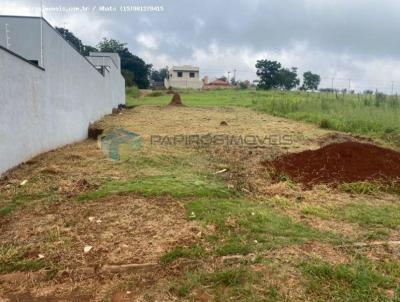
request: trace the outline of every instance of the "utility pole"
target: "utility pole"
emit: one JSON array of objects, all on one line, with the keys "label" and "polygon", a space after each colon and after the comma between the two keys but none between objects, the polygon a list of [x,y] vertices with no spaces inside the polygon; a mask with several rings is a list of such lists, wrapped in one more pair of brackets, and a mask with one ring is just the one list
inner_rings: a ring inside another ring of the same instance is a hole
[{"label": "utility pole", "polygon": [[228,71],[228,79],[227,81],[229,84],[230,76],[231,71]]},{"label": "utility pole", "polygon": [[394,81],[392,81],[391,91],[391,95],[394,95]]},{"label": "utility pole", "polygon": [[11,45],[9,41],[10,39],[9,34],[10,32],[8,28],[8,23],[6,23],[5,26],[6,42],[6,45],[7,49],[10,49]]},{"label": "utility pole", "polygon": [[351,79],[347,80],[349,81],[349,86],[348,87],[350,93],[351,87]]},{"label": "utility pole", "polygon": [[234,70],[234,77],[233,77],[235,84],[236,82],[236,74],[237,70],[235,68]]},{"label": "utility pole", "polygon": [[332,80],[332,94],[334,91],[334,82],[335,78],[330,79]]}]

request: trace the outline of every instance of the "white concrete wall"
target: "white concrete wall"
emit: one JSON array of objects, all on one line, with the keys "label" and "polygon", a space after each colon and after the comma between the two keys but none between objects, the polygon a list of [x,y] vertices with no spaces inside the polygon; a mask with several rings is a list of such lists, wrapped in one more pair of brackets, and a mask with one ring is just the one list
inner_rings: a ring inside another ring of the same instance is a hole
[{"label": "white concrete wall", "polygon": [[[7,42],[6,37],[9,37],[10,50],[20,55],[29,60],[36,60],[40,62],[41,55],[40,50],[40,25],[39,18],[35,17],[28,17],[24,18],[20,17],[0,16],[0,45],[1,45],[7,48]],[[6,23],[8,26],[8,33],[6,36]]]},{"label": "white concrete wall", "polygon": [[111,58],[111,59],[115,65],[118,69],[121,69],[121,63],[119,55],[116,53],[98,52],[90,52],[90,56],[93,57],[107,57]]},{"label": "white concrete wall", "polygon": [[42,103],[45,98],[44,90],[45,75],[44,71],[12,55],[0,48],[0,121],[1,125],[0,130],[0,173],[5,171],[26,160],[40,151],[47,150],[44,146],[48,144],[48,129],[46,115],[46,105]]},{"label": "white concrete wall", "polygon": [[200,89],[203,87],[203,83],[201,80],[197,79],[193,79],[185,78],[187,79],[179,78],[172,78],[174,79],[169,78],[171,79],[166,79],[164,80],[164,84],[167,89],[171,88],[186,89]]},{"label": "white concrete wall", "polygon": [[[86,138],[89,124],[109,113],[121,103],[125,103],[125,83],[119,69],[113,65],[103,76],[88,59],[82,56],[73,48],[48,24],[44,21],[43,28],[43,43],[44,71],[1,49],[0,50],[0,122],[2,126],[0,133],[0,173],[1,173],[38,154],[61,146],[82,140]],[[24,35],[29,36],[31,31],[27,30]]]}]

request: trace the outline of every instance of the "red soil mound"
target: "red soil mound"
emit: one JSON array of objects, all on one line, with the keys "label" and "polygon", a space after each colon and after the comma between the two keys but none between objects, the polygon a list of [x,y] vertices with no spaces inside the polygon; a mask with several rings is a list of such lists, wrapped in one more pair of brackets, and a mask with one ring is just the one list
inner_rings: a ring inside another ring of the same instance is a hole
[{"label": "red soil mound", "polygon": [[169,102],[169,106],[181,106],[183,105],[179,93],[174,93],[173,97],[172,98],[170,104]]},{"label": "red soil mound", "polygon": [[313,151],[309,150],[300,153],[290,154],[280,157],[273,161],[263,162],[263,164],[274,168],[277,173],[286,175],[295,181],[303,184],[309,187],[314,184],[332,184],[347,183],[361,181],[379,181],[383,182],[394,181],[400,182],[400,153],[389,149],[385,149],[374,145],[355,142],[349,142],[332,144]]}]

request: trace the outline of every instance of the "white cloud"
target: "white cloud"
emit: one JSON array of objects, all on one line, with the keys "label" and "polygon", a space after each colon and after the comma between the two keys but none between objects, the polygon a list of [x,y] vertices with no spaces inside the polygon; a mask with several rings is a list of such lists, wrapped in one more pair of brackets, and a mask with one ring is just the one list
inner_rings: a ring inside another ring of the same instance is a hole
[{"label": "white cloud", "polygon": [[158,43],[156,39],[153,35],[149,34],[141,33],[136,37],[136,41],[142,46],[146,48],[151,49],[153,50],[158,48]]},{"label": "white cloud", "polygon": [[200,34],[205,27],[205,21],[201,18],[197,16],[195,16],[194,19],[194,28],[195,32],[197,35]]},{"label": "white cloud", "polygon": [[[167,65],[186,64],[198,65],[203,72],[216,77],[234,69],[238,69],[238,79],[256,79],[254,65],[258,59],[271,59],[280,61],[286,67],[299,66],[299,74],[309,70],[318,73],[323,77],[322,86],[328,87],[332,86],[331,77],[335,78],[334,85],[339,88],[348,87],[350,78],[352,87],[360,90],[377,88],[387,92],[391,92],[391,82],[396,81],[395,87],[400,87],[399,39],[394,39],[400,34],[399,1],[395,0],[334,0],[237,0],[234,5],[228,0],[215,1],[211,0],[196,1],[178,0],[169,0],[165,5],[165,11],[159,14],[77,13],[64,14],[46,13],[45,17],[54,25],[67,27],[86,43],[94,45],[104,36],[127,42],[131,51],[156,67],[163,67]],[[0,14],[39,15],[40,0],[1,0]],[[45,0],[45,5],[82,5],[82,0]],[[98,0],[83,0],[88,5],[97,5]],[[143,4],[151,4],[152,0],[142,0]],[[222,18],[222,13],[228,17]]]},{"label": "white cloud", "polygon": [[[322,78],[321,87],[331,87],[334,77],[334,87],[338,89],[350,88],[360,92],[368,89],[377,90],[391,94],[392,84],[390,79],[400,79],[400,62],[388,59],[357,59],[348,55],[339,55],[310,49],[309,45],[303,43],[296,45],[291,50],[265,51],[255,51],[249,48],[239,47],[224,47],[214,42],[206,49],[199,48],[193,49],[192,57],[184,58],[178,58],[149,50],[144,50],[138,53],[145,61],[152,62],[155,68],[161,68],[167,66],[189,64],[199,66],[202,76],[208,75],[211,79],[223,75],[227,76],[229,70],[231,78],[236,68],[238,80],[252,80],[257,79],[255,65],[257,60],[264,59],[277,60],[285,67],[299,67],[298,74],[300,79],[305,71],[310,71],[320,74]],[[394,92],[400,92],[400,81],[394,82]]]},{"label": "white cloud", "polygon": [[[83,12],[77,13],[72,13],[52,12],[46,11],[46,7],[52,7],[53,4],[49,1],[44,1],[44,11],[43,16],[55,27],[66,27],[80,38],[84,43],[96,45],[103,37],[110,37],[111,33],[110,31],[113,27],[113,20],[111,19],[100,16],[94,13],[87,13]],[[27,0],[1,0],[0,14],[9,15],[34,16],[41,16],[41,7],[40,0],[31,1]]]},{"label": "white cloud", "polygon": [[111,31],[110,31],[113,27],[113,23],[111,20],[102,18],[94,14],[87,13],[83,14],[76,14],[56,15],[58,16],[50,15],[44,17],[54,26],[63,27],[67,28],[75,34],[86,44],[96,45],[103,37],[108,37],[112,36]]},{"label": "white cloud", "polygon": [[0,14],[3,15],[13,15],[34,16],[40,16],[41,12],[40,11],[40,2],[38,2],[35,6],[35,4],[29,1],[18,1],[12,0],[14,1],[6,0],[1,0],[0,10]]}]

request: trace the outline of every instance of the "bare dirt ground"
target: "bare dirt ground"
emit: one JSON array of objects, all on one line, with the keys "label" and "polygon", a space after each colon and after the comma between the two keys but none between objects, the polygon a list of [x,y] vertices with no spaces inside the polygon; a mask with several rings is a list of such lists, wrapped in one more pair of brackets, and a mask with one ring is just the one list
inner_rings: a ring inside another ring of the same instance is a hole
[{"label": "bare dirt ground", "polygon": [[[104,118],[95,125],[104,129],[121,128],[139,134],[144,140],[143,149],[128,154],[128,159],[113,162],[100,150],[97,141],[88,140],[40,155],[10,172],[0,182],[0,290],[0,302],[11,301],[205,301],[218,300],[208,287],[194,289],[188,296],[176,295],[171,289],[171,283],[177,277],[198,267],[208,272],[220,266],[221,257],[215,255],[191,261],[178,261],[164,265],[161,260],[164,255],[175,247],[190,247],[196,244],[211,245],[206,239],[217,232],[212,224],[207,225],[189,218],[184,203],[200,197],[191,195],[157,194],[165,188],[161,185],[150,192],[145,181],[141,186],[112,187],[107,193],[88,200],[81,200],[84,194],[104,190],[104,184],[160,176],[186,181],[194,173],[206,170],[219,179],[227,189],[234,191],[241,196],[266,205],[302,224],[324,232],[336,232],[348,240],[363,241],[371,234],[369,229],[351,220],[310,214],[329,204],[332,208],[354,202],[389,205],[400,203],[397,195],[382,193],[373,196],[346,192],[324,186],[306,190],[284,179],[280,182],[273,181],[260,162],[285,153],[316,149],[330,142],[366,139],[321,129],[312,125],[270,116],[242,108],[205,108],[140,106]],[[305,289],[299,278],[300,274],[292,264],[305,257],[316,257],[337,264],[351,262],[355,254],[323,242],[313,241],[265,251],[259,255],[278,266],[250,265],[250,271],[263,274],[271,286],[280,286],[279,294],[290,300],[305,301]],[[237,146],[215,145],[211,146],[151,144],[151,136],[171,136],[201,134],[268,137],[270,142],[261,147],[256,145]],[[398,259],[398,248],[364,248],[360,253],[372,259]],[[392,227],[384,240],[398,240],[399,232]],[[263,293],[262,286],[254,284],[253,290]],[[282,137],[290,138],[290,143],[282,143]],[[185,161],[189,153],[191,157],[188,165]],[[166,157],[174,157],[173,163]]]}]

